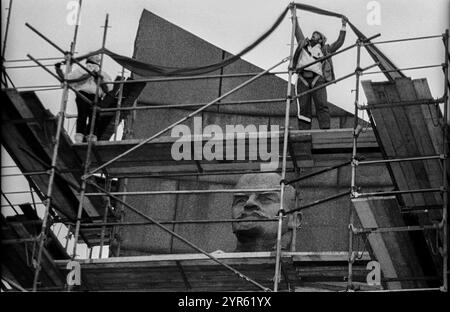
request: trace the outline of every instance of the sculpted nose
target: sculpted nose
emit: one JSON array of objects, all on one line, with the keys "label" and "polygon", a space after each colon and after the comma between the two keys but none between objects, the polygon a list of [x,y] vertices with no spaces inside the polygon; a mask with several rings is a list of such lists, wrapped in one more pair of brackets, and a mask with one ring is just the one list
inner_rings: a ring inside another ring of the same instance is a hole
[{"label": "sculpted nose", "polygon": [[261,209],[258,204],[255,200],[255,195],[251,195],[248,199],[244,207],[244,210],[250,211],[259,210]]}]

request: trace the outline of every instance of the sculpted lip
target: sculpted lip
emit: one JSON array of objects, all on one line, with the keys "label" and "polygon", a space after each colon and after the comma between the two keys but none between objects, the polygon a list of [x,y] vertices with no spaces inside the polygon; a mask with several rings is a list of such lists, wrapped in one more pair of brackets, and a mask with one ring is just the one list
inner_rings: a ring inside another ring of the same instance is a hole
[{"label": "sculpted lip", "polygon": [[237,219],[247,219],[251,220],[258,219],[268,219],[270,218],[262,214],[253,212],[254,213],[243,213],[238,216]]}]

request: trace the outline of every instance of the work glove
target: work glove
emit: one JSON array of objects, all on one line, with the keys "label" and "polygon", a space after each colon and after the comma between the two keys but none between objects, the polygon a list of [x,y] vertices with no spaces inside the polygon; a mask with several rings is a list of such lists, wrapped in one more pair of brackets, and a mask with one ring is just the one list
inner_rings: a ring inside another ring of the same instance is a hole
[{"label": "work glove", "polygon": [[346,16],[342,16],[341,22],[342,20],[342,26],[344,26],[345,27],[348,21],[348,18]]}]

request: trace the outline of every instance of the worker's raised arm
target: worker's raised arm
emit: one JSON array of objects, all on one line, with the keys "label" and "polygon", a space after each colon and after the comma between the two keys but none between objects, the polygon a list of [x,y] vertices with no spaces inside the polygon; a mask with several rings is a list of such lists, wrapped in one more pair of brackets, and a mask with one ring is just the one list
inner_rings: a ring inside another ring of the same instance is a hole
[{"label": "worker's raised arm", "polygon": [[346,32],[346,25],[348,20],[347,17],[343,16],[342,19],[342,27],[340,31],[338,39],[333,43],[330,46],[330,53],[333,53],[337,51],[343,44],[345,40]]},{"label": "worker's raised arm", "polygon": [[295,25],[295,37],[297,41],[298,44],[300,44],[305,38],[299,25],[298,19],[296,16]]}]

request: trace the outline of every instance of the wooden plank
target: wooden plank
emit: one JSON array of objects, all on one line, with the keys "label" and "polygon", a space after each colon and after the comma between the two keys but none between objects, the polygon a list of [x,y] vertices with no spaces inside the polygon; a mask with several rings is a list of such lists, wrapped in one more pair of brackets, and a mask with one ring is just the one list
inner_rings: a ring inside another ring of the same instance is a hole
[{"label": "wooden plank", "polygon": [[[352,147],[352,129],[335,129],[331,130],[292,131],[290,135],[290,142],[300,167],[310,167],[326,161],[328,165],[342,159],[349,159]],[[108,166],[108,172],[112,175],[116,175],[164,172],[196,172],[197,168],[193,162],[184,160],[174,161],[171,155],[172,144],[178,139],[164,136],[146,144],[129,154],[122,157]],[[239,170],[260,169],[261,159],[249,160],[249,141],[234,142],[235,149],[240,146],[246,151],[244,160],[231,161],[226,159],[217,161],[200,160],[200,165],[205,171],[218,170]],[[94,144],[99,156],[104,161],[108,161],[121,154],[143,141],[141,140],[126,140],[122,141],[99,141]],[[361,148],[372,148],[374,153],[378,151],[378,145],[371,129],[361,135]],[[81,158],[86,153],[87,143],[74,144],[75,151]],[[227,140],[231,140],[235,136],[227,135],[223,140],[213,139],[213,141],[223,145],[225,150]],[[282,156],[282,138],[283,132],[277,132],[272,135],[279,136],[280,147],[279,156]],[[185,142],[193,146],[195,135],[183,139],[179,142]],[[94,159],[91,168],[97,167],[101,164]],[[202,147],[209,137],[202,136]],[[324,154],[328,156],[323,160],[316,162],[314,158],[322,159]],[[290,169],[293,163],[289,163]]]},{"label": "wooden plank", "polygon": [[[413,138],[419,154],[424,156],[435,154],[435,150],[426,124],[424,118],[421,106],[413,105],[400,108],[405,111]],[[427,188],[440,187],[442,179],[440,179],[442,170],[439,160],[429,160],[425,161],[419,161],[411,162],[415,169],[416,177],[421,188]],[[413,101],[418,99],[413,85],[410,79],[398,79],[396,82],[398,92],[401,99],[405,101]],[[442,204],[441,196],[439,193],[424,194],[427,204],[431,205]]]},{"label": "wooden plank", "polygon": [[[408,233],[394,232],[388,233],[371,233],[368,237],[371,247],[382,267],[384,278],[390,278],[419,276],[423,276],[423,272],[419,260],[413,247],[411,239]],[[388,197],[359,199],[353,199],[352,201],[361,223],[362,227],[366,228],[389,227],[396,227],[405,225],[402,219],[396,199],[393,195]],[[404,282],[394,282],[391,286],[397,287],[401,285],[402,288],[426,287],[427,286],[419,282],[402,281]]]},{"label": "wooden plank", "polygon": [[[380,110],[384,112],[383,117],[387,122],[390,130],[389,134],[393,139],[394,143],[395,155],[392,157],[407,157],[420,156],[416,146],[414,144],[414,139],[403,107],[392,107],[391,108]],[[400,187],[400,189],[421,189],[420,185],[416,179],[417,175],[416,169],[411,162],[401,162],[400,166],[407,183],[407,187],[405,188]],[[382,92],[384,92],[387,102],[396,102],[401,100],[398,94],[396,85],[392,84],[387,84]],[[418,194],[412,194],[416,205],[422,205],[426,203],[427,194],[416,193]]]},{"label": "wooden plank", "polygon": [[[386,137],[389,137],[392,143],[392,150],[385,149],[388,157],[392,158],[416,156],[412,148],[407,148],[411,145],[407,141],[412,139],[408,133],[401,129],[408,126],[404,125],[405,117],[404,113],[401,108],[389,107],[372,109],[373,116],[376,122],[383,120],[384,125],[376,125],[383,143],[387,141]],[[392,164],[392,166],[399,189],[403,190],[420,188],[415,178],[413,166],[408,161],[396,164]],[[390,82],[387,83],[373,83],[374,92],[377,97],[376,102],[368,104],[386,103],[399,100],[395,85]],[[413,202],[409,202],[408,196],[403,196],[406,205],[421,205],[426,203],[422,194],[412,194]],[[396,168],[397,166],[401,168],[401,171]]]},{"label": "wooden plank", "polygon": [[[61,286],[64,284],[62,275],[61,275],[59,270],[57,266],[53,261],[51,256],[44,247],[43,252],[41,265],[42,267],[42,273],[46,275],[52,284],[51,286]],[[20,238],[30,238],[32,237],[23,225],[19,223],[16,223],[11,225],[11,226]],[[33,252],[32,244],[26,244],[26,248],[28,249],[30,256]],[[43,280],[43,276],[41,276],[41,280]]]},{"label": "wooden plank", "polygon": [[[29,148],[31,143],[38,144],[41,152],[37,156],[50,165],[53,149],[54,134],[56,130],[56,121],[51,119],[51,123],[47,122],[42,124],[21,125],[6,125],[2,132],[9,134],[3,138],[8,142],[7,146],[12,154],[16,154],[11,156],[17,160],[22,158],[21,154],[26,154],[22,151],[20,151],[20,147]],[[40,117],[50,116],[51,114],[46,111],[37,97],[34,92],[30,92],[20,93],[14,90],[7,90],[6,94],[8,98],[8,114],[2,117],[6,120],[10,119]],[[67,149],[71,149],[67,141],[71,141],[64,131],[61,136],[59,153],[60,153],[57,164],[58,167],[67,169],[78,168],[79,161],[76,156],[72,151],[67,154]],[[54,189],[53,196],[55,202],[58,206],[60,211],[65,211],[68,207],[72,207],[73,202],[69,204],[63,193],[57,185]],[[31,176],[31,179],[40,182],[39,187],[44,194],[47,188],[45,180],[49,181],[47,176]],[[81,179],[81,173],[77,177],[72,173],[62,173],[63,177],[76,185],[80,183]],[[93,216],[99,215],[88,199],[85,210]],[[26,169],[28,168],[27,162],[18,164]],[[9,135],[15,135],[14,140],[10,140]],[[45,170],[41,163],[39,165],[40,170]],[[27,135],[26,139],[22,139],[22,135]],[[66,216],[71,215],[70,212],[66,212]],[[66,192],[72,192],[69,187]],[[33,154],[38,152],[32,149]],[[67,162],[63,162],[64,158]]]},{"label": "wooden plank", "polygon": [[[395,259],[392,259],[388,249],[383,239],[380,234],[373,234],[368,236],[368,238],[371,247],[375,255],[381,266],[382,271],[384,276],[390,278],[394,278],[398,277],[397,269],[395,263]],[[367,228],[372,227],[376,228],[378,225],[373,212],[371,211],[371,207],[366,199],[351,199],[354,206],[362,226]],[[397,282],[393,282],[388,284],[389,289],[402,289],[401,283]]]},{"label": "wooden plank", "polygon": [[[82,271],[84,275],[84,280],[89,282],[91,286],[91,290],[139,290],[160,291],[164,290],[169,291],[185,291],[186,287],[179,274],[178,268],[173,261],[172,265],[158,268],[143,268],[137,269],[133,267],[121,268],[86,269],[82,264]],[[190,282],[192,291],[198,291],[203,289],[211,291],[218,291],[239,290],[246,291],[259,289],[217,264],[212,264],[205,266],[192,266],[184,267],[185,273]],[[267,287],[271,288],[273,284],[273,274],[274,276],[273,263],[269,264],[241,263],[234,266],[236,269]],[[283,269],[284,273],[281,278],[280,287],[281,290],[288,290],[288,284],[291,288],[303,282],[298,277],[298,273],[295,267],[288,263],[283,263]],[[307,280],[312,280],[317,279],[331,282],[334,279],[342,280],[341,272],[345,273],[346,269],[346,262],[344,261],[337,265],[336,273],[329,276],[330,277],[309,275]],[[360,271],[362,280],[364,266],[359,266],[355,268]],[[304,262],[305,270],[308,262]]]},{"label": "wooden plank", "polygon": [[[442,114],[438,107],[436,107],[433,105],[420,105],[431,140],[434,147],[434,154],[443,154],[443,133],[442,129],[439,125],[439,121],[442,121]],[[431,92],[426,79],[414,79],[413,82],[414,87],[418,99],[427,99],[432,98]],[[448,168],[448,174],[450,174],[450,168]]]},{"label": "wooden plank", "polygon": [[[390,130],[392,132],[391,125],[384,120],[383,116],[383,112],[379,109],[371,110],[376,126],[378,132],[381,140],[380,144],[382,144],[386,153],[388,157],[395,157],[396,153],[394,146],[394,142],[390,135]],[[398,188],[407,187],[407,181],[402,171],[401,164],[395,163],[390,164],[392,169]],[[362,85],[368,101],[368,104],[375,104],[379,102],[379,99],[375,92],[374,88],[371,81],[362,81]],[[414,206],[415,204],[414,197],[410,194],[404,194],[402,197],[406,206]]]},{"label": "wooden plank", "polygon": [[[98,265],[101,267],[110,264],[117,266],[128,266],[134,263],[143,264],[157,263],[158,266],[165,266],[177,261],[205,261],[210,263],[214,263],[205,254],[161,254],[159,255],[142,256],[120,257],[116,257],[97,259],[83,259],[77,260],[83,265]],[[295,262],[339,261],[347,261],[348,257],[346,252],[283,252],[282,257],[284,262],[290,259]],[[212,253],[217,259],[237,260],[242,261],[239,263],[253,263],[253,261],[262,261],[266,263],[273,263],[275,256],[274,252],[240,252],[232,253],[218,252],[216,253]],[[54,260],[60,266],[65,266],[68,260]],[[366,260],[370,259],[367,253],[364,256]]]}]

